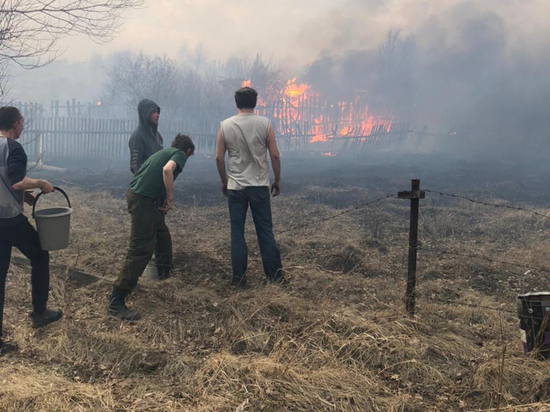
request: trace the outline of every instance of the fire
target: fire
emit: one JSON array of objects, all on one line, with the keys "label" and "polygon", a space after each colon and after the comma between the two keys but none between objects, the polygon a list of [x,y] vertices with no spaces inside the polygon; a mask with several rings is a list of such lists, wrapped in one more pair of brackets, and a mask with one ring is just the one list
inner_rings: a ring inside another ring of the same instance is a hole
[{"label": "fire", "polygon": [[314,123],[312,130],[314,136],[310,139],[310,143],[321,142],[325,142],[327,141],[327,137],[323,132],[323,117],[322,115],[314,119],[313,123]]},{"label": "fire", "polygon": [[[377,140],[381,138],[380,134],[390,132],[391,128],[391,121],[371,113],[368,107],[358,98],[353,101],[331,102],[324,99],[309,84],[296,82],[296,77],[288,80],[281,86],[268,85],[265,89],[259,91],[259,97],[255,112],[271,119],[278,135],[296,141],[296,146],[303,138],[312,143],[318,143],[341,139],[354,138],[363,141],[370,139]],[[252,80],[248,79],[242,82],[242,87],[251,86]]]},{"label": "fire", "polygon": [[341,136],[346,136],[351,133],[352,129],[351,126],[346,126],[342,128],[338,134]]},{"label": "fire", "polygon": [[298,96],[304,95],[310,88],[310,86],[306,84],[296,84],[296,78],[287,81],[287,84],[285,90],[285,94],[290,97],[292,98]]}]

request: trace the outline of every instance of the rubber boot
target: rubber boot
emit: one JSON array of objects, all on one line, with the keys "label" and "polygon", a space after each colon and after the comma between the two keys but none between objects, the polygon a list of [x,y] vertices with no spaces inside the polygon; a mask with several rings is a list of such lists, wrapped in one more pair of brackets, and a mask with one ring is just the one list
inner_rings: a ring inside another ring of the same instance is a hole
[{"label": "rubber boot", "polygon": [[131,310],[126,306],[125,301],[128,291],[124,290],[114,287],[109,300],[109,305],[107,309],[107,313],[118,318],[121,320],[128,321],[139,320],[140,318],[139,314],[135,311]]}]

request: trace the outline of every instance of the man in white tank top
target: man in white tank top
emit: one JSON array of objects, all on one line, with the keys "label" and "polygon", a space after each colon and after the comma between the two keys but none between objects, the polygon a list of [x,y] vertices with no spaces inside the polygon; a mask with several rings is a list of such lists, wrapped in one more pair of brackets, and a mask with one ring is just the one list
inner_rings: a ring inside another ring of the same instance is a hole
[{"label": "man in white tank top", "polygon": [[[233,276],[231,285],[246,288],[247,257],[248,253],[244,233],[247,210],[250,205],[258,238],[264,271],[269,280],[273,282],[285,282],[280,255],[280,250],[273,235],[270,196],[269,165],[267,159],[267,151],[270,156],[275,179],[270,191],[275,196],[280,195],[281,185],[280,180],[281,162],[274,131],[269,119],[255,114],[254,110],[257,100],[257,92],[248,86],[235,91],[235,98],[238,114],[223,121],[217,136],[216,162],[222,183],[222,192],[228,199],[231,227],[231,255]],[[228,155],[228,163],[226,172],[225,157],[226,151]]]}]

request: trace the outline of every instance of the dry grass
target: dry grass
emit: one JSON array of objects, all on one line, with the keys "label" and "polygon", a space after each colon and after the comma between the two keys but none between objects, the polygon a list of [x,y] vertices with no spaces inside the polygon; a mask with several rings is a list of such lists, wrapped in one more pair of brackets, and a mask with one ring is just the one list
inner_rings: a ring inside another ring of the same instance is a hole
[{"label": "dry grass", "polygon": [[[51,253],[53,260],[97,275],[103,280],[79,289],[67,280],[67,273],[55,273],[52,280],[51,302],[64,308],[65,320],[40,331],[31,330],[27,317],[29,292],[27,269],[12,266],[7,288],[6,329],[9,337],[19,345],[19,352],[0,359],[0,410],[11,411],[389,411],[453,411],[496,410],[499,401],[501,411],[550,411],[550,382],[547,364],[522,354],[515,314],[440,302],[446,300],[514,311],[514,292],[540,286],[537,271],[522,277],[522,270],[437,253],[421,254],[418,314],[413,320],[404,315],[403,305],[407,220],[407,204],[393,199],[380,206],[278,236],[291,284],[284,288],[265,284],[252,226],[248,226],[251,289],[238,292],[225,286],[230,275],[228,225],[225,206],[180,206],[168,217],[175,245],[175,277],[161,283],[143,278],[130,303],[145,315],[141,322],[121,323],[105,314],[106,296],[127,247],[129,222],[123,201],[104,192],[88,192],[72,188],[74,207],[72,245],[67,251]],[[500,213],[467,204],[423,206],[421,238],[426,246],[448,248],[542,266],[549,239],[544,224],[524,213],[509,211]],[[313,187],[300,194],[279,198],[274,204],[276,227],[287,227],[310,218],[331,215],[341,195],[352,190]],[[355,191],[358,203],[376,194]],[[500,362],[504,344],[507,348],[503,375]]]}]

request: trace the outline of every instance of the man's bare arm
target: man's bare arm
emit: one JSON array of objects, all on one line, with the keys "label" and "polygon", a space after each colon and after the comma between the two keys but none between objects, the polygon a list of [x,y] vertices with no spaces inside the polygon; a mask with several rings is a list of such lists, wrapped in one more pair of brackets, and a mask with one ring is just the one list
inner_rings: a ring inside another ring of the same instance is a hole
[{"label": "man's bare arm", "polygon": [[272,184],[271,191],[274,196],[279,196],[281,189],[281,156],[279,151],[277,145],[275,133],[273,128],[271,124],[268,131],[267,144],[275,179],[274,183]]},{"label": "man's bare arm", "polygon": [[162,212],[166,213],[171,209],[173,205],[174,189],[174,178],[173,174],[177,167],[177,163],[173,160],[169,160],[163,168],[163,179],[167,194],[166,199],[164,205],[160,209]]},{"label": "man's bare arm", "polygon": [[222,190],[223,194],[227,196],[227,188],[228,180],[226,172],[225,159],[226,147],[225,142],[223,138],[223,134],[221,128],[218,132],[217,140],[216,153],[216,164],[222,183]]},{"label": "man's bare arm", "polygon": [[35,188],[41,189],[43,193],[49,193],[54,191],[54,187],[48,181],[41,179],[33,179],[26,177],[19,182],[11,186],[15,190],[22,191],[26,190],[37,189]]}]

